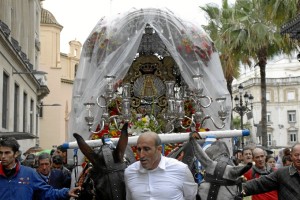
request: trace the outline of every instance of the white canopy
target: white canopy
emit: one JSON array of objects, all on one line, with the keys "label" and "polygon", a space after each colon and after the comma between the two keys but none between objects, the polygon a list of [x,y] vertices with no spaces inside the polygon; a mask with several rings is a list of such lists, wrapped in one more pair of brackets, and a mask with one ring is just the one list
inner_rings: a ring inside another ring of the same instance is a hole
[{"label": "white canopy", "polygon": [[[106,83],[104,78],[107,74],[116,76],[116,81],[120,81],[124,78],[137,54],[144,31],[147,24],[151,26],[165,45],[166,49],[159,48],[156,53],[163,56],[169,54],[175,61],[185,82],[191,89],[195,88],[192,76],[196,74],[203,74],[204,78],[204,94],[210,96],[214,100],[211,107],[204,109],[206,114],[211,115],[214,119],[218,119],[218,111],[220,107],[215,99],[219,97],[226,97],[226,108],[230,114],[231,108],[231,100],[226,84],[218,55],[211,40],[201,27],[201,22],[195,24],[178,18],[169,9],[160,9],[149,8],[138,10],[134,9],[122,14],[119,14],[113,17],[103,17],[97,24],[84,44],[78,69],[74,83],[72,108],[69,123],[69,141],[74,141],[72,134],[75,132],[81,134],[86,140],[90,135],[85,119],[87,115],[84,103],[91,102],[95,103],[98,96],[104,93]],[[103,112],[98,106],[94,106],[92,110],[95,120],[92,130],[95,130]],[[228,131],[230,122],[230,115],[225,121],[226,125],[224,129]],[[215,130],[214,126],[208,122],[208,128]]]}]

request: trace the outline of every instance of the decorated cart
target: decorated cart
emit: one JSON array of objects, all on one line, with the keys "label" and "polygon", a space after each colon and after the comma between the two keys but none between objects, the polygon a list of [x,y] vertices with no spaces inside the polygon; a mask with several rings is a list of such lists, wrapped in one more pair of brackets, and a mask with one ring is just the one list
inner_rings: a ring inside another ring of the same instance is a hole
[{"label": "decorated cart", "polygon": [[[160,9],[149,8],[145,9],[134,10],[108,18],[103,17],[97,24],[84,44],[78,69],[74,83],[72,108],[69,126],[69,142],[75,141],[72,134],[76,132],[80,134],[87,140],[94,140],[101,139],[104,135],[113,138],[119,138],[120,128],[124,122],[129,122],[129,132],[135,138],[141,133],[148,130],[154,131],[159,134],[172,135],[168,138],[176,138],[176,133],[186,133],[192,131],[205,131],[228,130],[230,125],[231,101],[226,85],[218,54],[212,41],[200,26],[201,22],[195,24],[181,19],[167,9]],[[165,151],[170,151],[177,143],[177,139],[165,147]],[[76,147],[69,144],[68,148]]]}]

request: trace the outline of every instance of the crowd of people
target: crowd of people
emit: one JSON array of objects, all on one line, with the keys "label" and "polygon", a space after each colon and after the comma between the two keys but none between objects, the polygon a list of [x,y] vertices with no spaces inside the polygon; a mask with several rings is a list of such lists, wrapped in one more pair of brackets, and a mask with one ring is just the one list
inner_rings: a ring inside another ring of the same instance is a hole
[{"label": "crowd of people", "polygon": [[[137,152],[141,160],[127,167],[125,171],[125,182],[128,200],[149,199],[196,199],[197,187],[194,183],[193,179],[186,165],[178,162],[171,158],[167,158],[161,155],[161,142],[159,136],[154,133],[148,132],[139,136],[137,143]],[[268,151],[261,147],[253,145],[247,146],[242,150],[238,151],[235,156],[237,165],[245,165],[250,162],[254,165],[244,174],[245,182],[243,185],[243,191],[241,195],[244,199],[261,200],[300,200],[300,144],[298,143],[289,148],[285,148],[277,158],[271,155],[273,151]]]},{"label": "crowd of people", "polygon": [[300,199],[300,145],[299,143],[289,148],[285,148],[279,151],[279,155],[275,157],[273,156],[271,151],[267,151],[261,147],[251,146],[246,146],[243,150],[235,152],[236,162],[240,165],[244,165],[251,162],[253,165],[251,169],[244,174],[245,180],[246,181],[243,185],[243,189],[244,199],[261,200],[272,200],[291,199],[295,200]]},{"label": "crowd of people", "polygon": [[78,197],[77,193],[80,188],[76,187],[70,189],[71,175],[70,171],[63,168],[63,158],[53,151],[53,156],[47,153],[42,153],[37,156],[33,155],[27,155],[26,159],[22,163],[17,159],[19,156],[19,150],[20,146],[16,139],[10,137],[8,138],[4,138],[0,140],[0,156],[1,160],[0,165],[0,192],[1,196],[0,199],[16,199],[20,200],[45,199],[56,199],[61,200],[68,199],[71,197]]},{"label": "crowd of people", "polygon": [[57,149],[52,149],[50,153],[43,152],[41,153],[30,153],[26,155],[25,159],[20,162],[21,164],[22,165],[30,167],[36,170],[39,176],[48,184],[52,186],[57,189],[66,188],[70,188],[71,180],[71,173],[72,167],[68,165],[67,164],[67,153],[66,149],[63,149],[62,146],[58,146]]},{"label": "crowd of people", "polygon": [[[70,189],[71,177],[71,173],[66,164],[66,151],[60,147],[50,153],[42,153],[37,156],[29,155],[21,163],[18,159],[19,143],[13,138],[0,139],[0,156],[1,160],[0,167],[0,189],[1,199],[68,199],[71,197],[77,197],[78,187]],[[137,141],[137,153],[140,159],[126,168],[125,173],[126,199],[130,200],[149,199],[165,200],[164,199],[192,200],[196,199],[196,195],[198,190],[198,186],[187,165],[175,159],[166,157],[162,155],[162,147],[159,135],[153,132],[147,132],[140,135]],[[242,195],[244,199],[261,200],[293,200],[299,199],[300,193],[300,143],[283,150],[277,159],[261,147],[253,146],[247,146],[242,150],[236,152],[235,156],[237,165],[245,165],[251,162],[253,167],[244,174],[245,180]],[[18,186],[18,192],[11,191]]]}]

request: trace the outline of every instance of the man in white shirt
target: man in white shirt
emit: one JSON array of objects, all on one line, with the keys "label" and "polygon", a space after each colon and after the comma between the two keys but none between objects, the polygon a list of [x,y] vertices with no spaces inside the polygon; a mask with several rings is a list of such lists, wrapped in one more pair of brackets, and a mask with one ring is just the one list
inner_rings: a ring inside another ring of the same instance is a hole
[{"label": "man in white shirt", "polygon": [[157,134],[153,132],[146,132],[139,136],[137,143],[137,153],[140,159],[140,160],[130,165],[125,171],[126,199],[129,200],[171,200],[195,200],[198,188],[198,186],[195,182],[193,177],[187,165],[175,159],[162,156],[161,153],[162,149],[161,140]]}]

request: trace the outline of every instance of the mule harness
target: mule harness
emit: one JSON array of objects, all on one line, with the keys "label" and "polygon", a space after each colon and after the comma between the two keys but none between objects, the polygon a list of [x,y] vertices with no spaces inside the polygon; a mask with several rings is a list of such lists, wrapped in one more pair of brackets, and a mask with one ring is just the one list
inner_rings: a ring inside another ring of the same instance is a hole
[{"label": "mule harness", "polygon": [[[225,186],[225,187],[228,191],[230,193],[233,195],[235,200],[243,199],[239,196],[239,195],[242,190],[242,183],[243,179],[241,178],[236,179],[238,180],[232,180],[224,179],[223,176],[225,169],[228,164],[224,159],[220,159],[222,160],[218,161],[213,175],[206,173],[204,177],[204,180],[207,182],[211,183],[208,194],[207,199],[210,200],[210,199],[213,200],[217,199],[218,193],[221,186]],[[227,186],[234,186],[232,185],[237,185],[238,189],[238,194],[232,194],[230,190],[229,190]]]},{"label": "mule harness", "polygon": [[107,176],[111,186],[112,186],[111,191],[112,196],[114,200],[118,200],[122,198],[123,194],[120,194],[123,192],[119,189],[124,187],[124,183],[123,183],[120,181],[115,181],[118,180],[120,175],[120,174],[116,172],[123,171],[124,171],[127,166],[124,162],[123,162],[119,164],[114,163],[114,161],[111,148],[107,145],[103,145],[102,148],[103,157],[105,162],[105,165],[106,167],[102,169],[104,174]]},{"label": "mule harness", "polygon": [[[112,153],[112,146],[106,144],[101,147],[104,160],[105,164],[105,167],[102,166],[100,167],[103,174],[108,177],[109,182],[112,187],[111,186],[111,191],[112,199],[117,200],[121,200],[122,196],[123,196],[122,191],[118,188],[123,188],[124,186],[122,182],[120,181],[115,181],[118,180],[120,175],[116,172],[123,171],[128,166],[124,163],[122,163],[118,164],[114,163],[114,159]],[[85,183],[90,177],[90,170],[88,170],[88,165],[90,164],[87,164],[83,171],[83,177]],[[94,194],[94,199],[95,197],[95,187],[93,186],[92,191],[93,189],[92,194]],[[93,181],[92,180],[93,185],[94,185]],[[96,167],[99,168],[99,167],[100,166]]]}]

